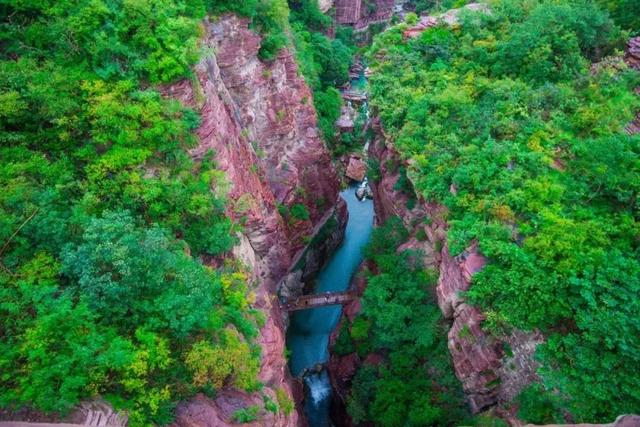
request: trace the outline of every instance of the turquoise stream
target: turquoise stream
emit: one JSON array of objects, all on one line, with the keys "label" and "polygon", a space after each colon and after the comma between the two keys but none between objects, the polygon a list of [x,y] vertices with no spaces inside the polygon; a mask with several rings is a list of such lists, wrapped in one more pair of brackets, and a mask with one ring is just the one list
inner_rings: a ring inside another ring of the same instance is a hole
[{"label": "turquoise stream", "polygon": [[[317,276],[315,293],[346,290],[363,257],[362,250],[369,240],[373,225],[373,204],[371,200],[358,201],[355,195],[356,186],[351,186],[339,194],[347,202],[349,217],[343,243]],[[294,377],[301,375],[306,368],[313,368],[316,364],[326,362],[329,356],[328,349],[329,336],[336,326],[341,314],[342,306],[329,306],[293,312],[287,334],[287,346],[291,353],[289,364]],[[310,392],[306,399],[305,410],[310,427],[329,427],[329,407],[331,390],[327,374],[323,371],[319,374],[308,375],[304,378]]]}]

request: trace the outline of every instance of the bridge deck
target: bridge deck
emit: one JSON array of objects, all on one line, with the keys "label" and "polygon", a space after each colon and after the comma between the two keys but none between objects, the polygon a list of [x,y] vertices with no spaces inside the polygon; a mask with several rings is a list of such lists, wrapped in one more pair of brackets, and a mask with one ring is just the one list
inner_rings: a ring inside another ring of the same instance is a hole
[{"label": "bridge deck", "polygon": [[302,310],[317,307],[332,305],[344,304],[351,301],[355,298],[355,294],[349,290],[345,292],[335,292],[320,294],[305,295],[297,297],[292,297],[286,300],[281,306],[282,309],[286,311],[291,311]]},{"label": "bridge deck", "polygon": [[367,100],[367,96],[365,92],[363,91],[349,90],[345,90],[347,91],[342,92],[342,97],[344,100],[357,101],[362,102]]}]

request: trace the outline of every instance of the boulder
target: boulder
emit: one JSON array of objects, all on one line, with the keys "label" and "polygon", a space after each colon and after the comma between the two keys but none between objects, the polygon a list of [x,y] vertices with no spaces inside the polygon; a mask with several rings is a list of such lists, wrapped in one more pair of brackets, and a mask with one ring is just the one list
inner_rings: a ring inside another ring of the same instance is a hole
[{"label": "boulder", "polygon": [[341,108],[341,114],[335,124],[337,128],[338,128],[340,132],[351,132],[354,128],[354,121],[355,111],[350,105],[346,105]]},{"label": "boulder", "polygon": [[629,40],[627,47],[625,56],[625,60],[630,67],[640,70],[640,37],[634,37]]},{"label": "boulder", "polygon": [[418,36],[427,29],[439,24],[443,24],[451,26],[456,26],[459,22],[458,17],[461,11],[465,10],[489,14],[490,11],[487,5],[479,3],[471,3],[459,8],[451,9],[442,14],[434,16],[421,16],[419,22],[415,25],[409,28],[402,33],[405,38],[414,38]]},{"label": "boulder", "polygon": [[367,170],[367,166],[365,162],[359,157],[355,156],[350,156],[349,161],[346,172],[346,176],[351,179],[359,182],[363,181],[366,175]]}]

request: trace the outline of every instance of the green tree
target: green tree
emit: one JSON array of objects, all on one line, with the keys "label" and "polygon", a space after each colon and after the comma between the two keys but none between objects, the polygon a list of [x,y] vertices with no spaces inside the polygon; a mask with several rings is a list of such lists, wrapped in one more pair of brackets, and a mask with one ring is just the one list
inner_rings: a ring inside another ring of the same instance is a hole
[{"label": "green tree", "polygon": [[113,323],[131,331],[140,325],[145,325],[152,330],[170,330],[176,337],[184,337],[195,329],[201,329],[207,324],[209,308],[222,297],[218,278],[185,254],[183,249],[171,242],[164,231],[157,226],[146,230],[136,227],[135,220],[126,212],[107,212],[102,218],[89,220],[80,245],[69,246],[62,255],[63,270],[78,282],[78,292],[87,297],[89,305],[104,317],[112,318]]}]

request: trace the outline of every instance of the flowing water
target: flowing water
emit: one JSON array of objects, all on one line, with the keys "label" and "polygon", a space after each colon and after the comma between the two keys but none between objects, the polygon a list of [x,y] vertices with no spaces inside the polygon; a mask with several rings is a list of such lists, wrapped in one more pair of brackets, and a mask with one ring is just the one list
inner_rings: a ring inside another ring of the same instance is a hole
[{"label": "flowing water", "polygon": [[[355,195],[356,186],[351,186],[340,193],[347,204],[349,216],[343,243],[317,276],[315,293],[330,291],[343,291],[347,289],[351,279],[362,260],[362,250],[368,242],[373,225],[373,204],[371,200],[358,201]],[[340,318],[342,307],[338,305],[293,312],[287,334],[287,346],[291,353],[290,362],[290,369],[294,376],[302,375],[305,369],[312,368],[317,364],[326,362],[329,356],[328,349],[328,339]],[[330,425],[329,412],[331,389],[328,376],[324,369],[320,372],[305,375],[305,382],[309,391],[306,399],[305,410],[310,427],[326,427]]]}]

